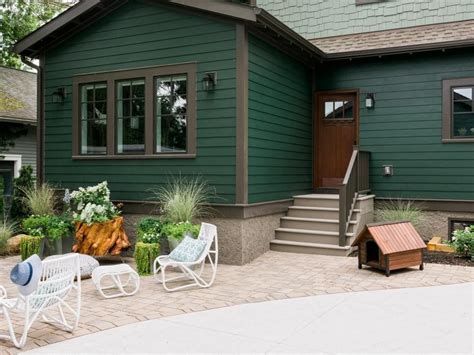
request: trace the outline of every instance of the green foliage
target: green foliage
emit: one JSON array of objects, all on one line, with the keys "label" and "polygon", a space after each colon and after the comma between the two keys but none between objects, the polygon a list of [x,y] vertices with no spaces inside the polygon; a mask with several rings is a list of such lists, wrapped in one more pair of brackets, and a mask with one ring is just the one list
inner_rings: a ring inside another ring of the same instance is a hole
[{"label": "green foliage", "polygon": [[25,203],[29,211],[34,215],[53,215],[55,211],[56,197],[54,189],[47,184],[43,184],[40,186],[35,186],[24,191],[24,195]]},{"label": "green foliage", "polygon": [[14,179],[13,186],[13,197],[11,209],[11,218],[15,220],[20,220],[24,218],[29,215],[29,210],[25,200],[25,192],[34,188],[33,168],[29,165],[21,167],[19,177]]},{"label": "green foliage", "polygon": [[39,254],[42,238],[40,237],[30,236],[26,236],[21,238],[20,243],[20,250],[21,260],[25,260],[29,257],[34,254]]},{"label": "green foliage", "polygon": [[152,273],[152,264],[155,259],[159,256],[160,252],[160,248],[159,244],[153,243],[148,243],[138,242],[135,246],[134,258],[136,263],[137,271],[139,275],[148,275]]},{"label": "green foliage", "polygon": [[159,243],[161,238],[163,222],[159,219],[150,217],[146,217],[139,220],[137,224],[137,234],[138,240],[147,243]]},{"label": "green foliage", "polygon": [[8,239],[12,237],[16,230],[16,226],[15,223],[11,223],[5,220],[4,221],[0,221],[0,255],[5,254],[7,250],[7,243]]},{"label": "green foliage", "polygon": [[3,0],[0,9],[0,18],[3,18],[0,22],[0,33],[2,33],[0,40],[0,46],[1,50],[0,59],[0,65],[20,69],[22,66],[19,56],[13,53],[10,48],[18,41],[37,28],[51,19],[57,14],[65,9],[76,1],[66,0]]},{"label": "green foliage", "polygon": [[200,177],[188,178],[179,176],[153,192],[153,198],[157,200],[161,205],[161,211],[165,218],[173,223],[186,222],[192,222],[199,218],[205,217],[211,215],[212,209],[207,205],[211,196],[215,196],[215,192],[206,182],[202,181]]},{"label": "green foliage", "polygon": [[[7,151],[15,145],[15,140],[21,136],[26,134],[28,130],[27,126],[22,124],[14,123],[2,122],[0,132],[0,153]],[[11,99],[7,94],[0,89],[0,110],[5,110],[10,106],[8,103]]]},{"label": "green foliage", "polygon": [[200,230],[200,224],[194,224],[187,222],[181,222],[179,223],[167,223],[163,225],[162,230],[162,234],[175,239],[181,241],[186,233],[190,233],[195,239],[198,235]]},{"label": "green foliage", "polygon": [[380,207],[375,212],[376,221],[390,222],[403,221],[407,221],[411,222],[416,229],[420,228],[423,222],[423,215],[422,210],[415,206],[414,202],[410,201],[405,201],[398,199],[394,200],[390,200],[386,202],[382,202]]},{"label": "green foliage", "polygon": [[71,201],[75,207],[75,211],[73,213],[73,217],[75,221],[83,222],[89,225],[96,223],[102,223],[113,219],[121,213],[113,204],[110,200],[110,191],[106,180],[96,185],[85,188],[81,187],[76,191],[73,191],[70,195]]},{"label": "green foliage", "polygon": [[61,216],[45,215],[41,216],[33,215],[22,221],[23,230],[29,235],[43,238],[45,237],[52,241],[60,239],[69,236],[73,231],[73,225],[70,220],[66,217]]},{"label": "green foliage", "polygon": [[474,225],[470,225],[472,226],[467,227],[463,230],[457,230],[453,232],[452,240],[450,244],[455,248],[456,252],[470,258],[474,261]]}]

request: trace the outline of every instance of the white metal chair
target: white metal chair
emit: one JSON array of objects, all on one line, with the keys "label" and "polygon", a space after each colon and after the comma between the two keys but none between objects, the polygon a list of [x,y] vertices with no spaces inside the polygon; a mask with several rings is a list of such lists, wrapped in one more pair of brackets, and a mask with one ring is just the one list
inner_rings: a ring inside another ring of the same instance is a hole
[{"label": "white metal chair", "polygon": [[[168,255],[160,256],[155,259],[153,267],[155,277],[163,286],[167,291],[174,291],[196,286],[204,288],[210,287],[213,283],[216,277],[218,261],[218,250],[217,227],[214,225],[202,222],[198,239],[206,241],[206,245],[201,255],[196,261],[190,262],[180,262],[170,259]],[[166,279],[166,269],[170,267],[176,268],[184,274]],[[206,280],[201,276],[206,264],[207,260],[212,272],[210,279]],[[173,281],[182,281],[186,280],[191,281],[184,285],[171,288],[166,284]]]},{"label": "white metal chair", "polygon": [[[21,295],[17,298],[8,299],[4,288],[0,286],[0,315],[4,315],[6,319],[8,327],[8,334],[0,334],[0,339],[4,339],[12,341],[17,348],[22,348],[26,343],[28,332],[33,324],[41,314],[42,320],[64,330],[72,333],[77,326],[80,318],[81,294],[81,283],[79,259],[78,255],[69,255],[41,262],[43,266],[42,275],[35,291],[27,297]],[[10,316],[10,312],[16,312],[24,315],[24,324],[20,339],[16,336]],[[72,290],[74,291],[76,300],[74,307],[67,303],[66,301]],[[67,309],[72,315],[72,319],[68,321],[63,309]],[[55,310],[59,313],[54,316],[50,314]],[[76,278],[77,282],[73,282]]]}]

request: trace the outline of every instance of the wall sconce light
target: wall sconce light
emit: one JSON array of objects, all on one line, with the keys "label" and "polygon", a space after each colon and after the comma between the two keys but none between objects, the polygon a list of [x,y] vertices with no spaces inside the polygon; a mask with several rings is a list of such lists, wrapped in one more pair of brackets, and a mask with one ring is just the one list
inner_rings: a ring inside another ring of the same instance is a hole
[{"label": "wall sconce light", "polygon": [[369,109],[373,109],[375,105],[375,94],[373,93],[368,93],[365,100],[366,108]]},{"label": "wall sconce light", "polygon": [[390,177],[388,176],[393,176],[393,165],[383,165],[383,176]]},{"label": "wall sconce light", "polygon": [[207,72],[209,73],[205,73],[204,77],[202,80],[203,88],[205,91],[209,91],[214,89],[216,87],[217,83],[217,73],[215,72]]},{"label": "wall sconce light", "polygon": [[65,100],[67,96],[66,89],[63,87],[59,87],[52,95],[52,99],[53,103],[63,103]]}]

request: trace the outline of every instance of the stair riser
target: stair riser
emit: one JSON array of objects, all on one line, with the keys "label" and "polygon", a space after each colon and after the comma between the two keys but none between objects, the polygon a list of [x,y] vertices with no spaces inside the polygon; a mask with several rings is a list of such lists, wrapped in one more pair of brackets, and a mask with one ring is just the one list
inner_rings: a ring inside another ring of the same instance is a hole
[{"label": "stair riser", "polygon": [[339,200],[332,199],[304,198],[295,198],[294,202],[294,206],[318,207],[323,207],[338,208],[339,206]]},{"label": "stair riser", "polygon": [[329,249],[313,247],[297,246],[274,244],[272,243],[269,248],[274,251],[285,252],[295,253],[310,254],[324,255],[335,256],[346,256],[347,252],[343,250]]},{"label": "stair riser", "polygon": [[338,236],[317,235],[311,234],[297,233],[280,231],[276,231],[275,235],[276,239],[280,240],[300,242],[321,244],[338,245],[339,241]]},{"label": "stair riser", "polygon": [[[317,210],[319,211],[309,210],[289,209],[288,212],[288,216],[291,217],[309,218],[318,219],[332,219],[339,220],[339,211],[325,211]],[[352,214],[352,220],[357,220],[358,216],[358,212],[356,212]]]},{"label": "stair riser", "polygon": [[[285,228],[299,229],[324,231],[333,232],[339,232],[339,223],[317,222],[303,221],[291,220],[281,219],[280,227]],[[352,223],[349,227],[348,233],[352,233],[354,229],[354,225]]]}]

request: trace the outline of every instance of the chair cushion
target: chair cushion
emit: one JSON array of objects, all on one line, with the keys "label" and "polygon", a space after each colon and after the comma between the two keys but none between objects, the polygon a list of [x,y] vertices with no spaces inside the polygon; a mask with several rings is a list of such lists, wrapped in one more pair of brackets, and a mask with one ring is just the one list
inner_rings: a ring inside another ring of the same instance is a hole
[{"label": "chair cushion", "polygon": [[169,258],[174,261],[185,262],[194,262],[199,258],[206,246],[206,242],[198,239],[194,239],[190,237],[186,236],[180,244],[170,253]]}]

